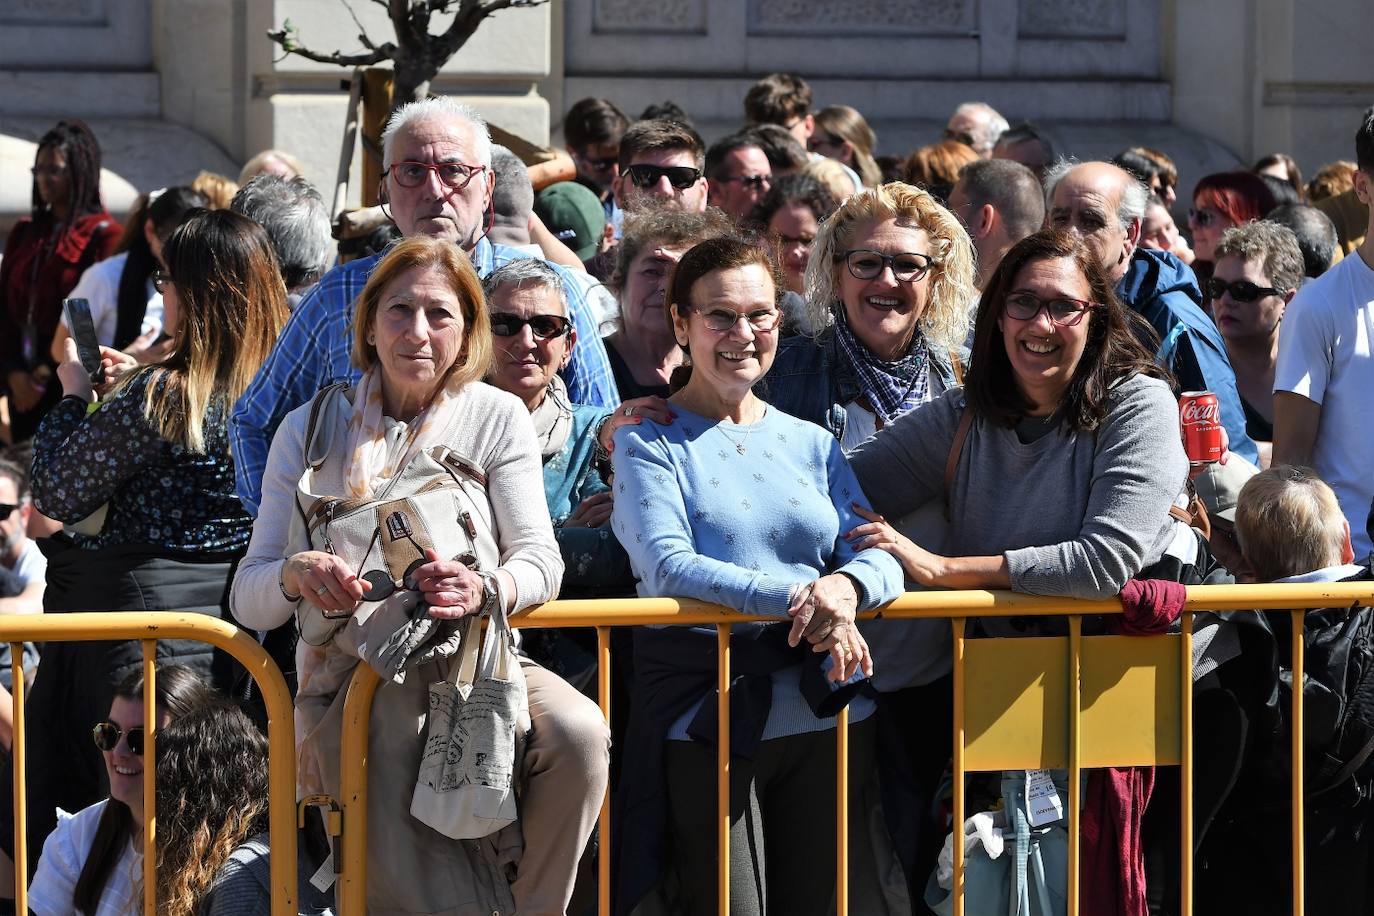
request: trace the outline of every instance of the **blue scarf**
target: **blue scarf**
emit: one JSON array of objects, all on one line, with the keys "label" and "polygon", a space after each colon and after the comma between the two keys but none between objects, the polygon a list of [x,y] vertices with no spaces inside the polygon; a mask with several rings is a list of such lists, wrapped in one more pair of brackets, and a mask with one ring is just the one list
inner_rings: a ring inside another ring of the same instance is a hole
[{"label": "blue scarf", "polygon": [[918,326],[905,355],[892,362],[879,359],[856,337],[848,325],[844,307],[841,303],[835,310],[836,338],[840,349],[852,365],[861,389],[883,427],[923,403],[929,390],[929,363],[927,343]]}]

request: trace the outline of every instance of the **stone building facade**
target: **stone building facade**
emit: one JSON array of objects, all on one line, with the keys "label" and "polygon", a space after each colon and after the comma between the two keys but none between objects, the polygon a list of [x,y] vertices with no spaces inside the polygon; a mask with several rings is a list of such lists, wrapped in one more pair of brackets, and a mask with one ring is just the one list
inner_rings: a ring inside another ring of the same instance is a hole
[{"label": "stone building facade", "polygon": [[[1362,0],[1248,2],[1242,0],[555,0],[540,8],[503,11],[491,18],[449,64],[432,88],[468,100],[503,127],[536,142],[557,141],[560,112],[575,99],[593,94],[609,96],[633,115],[648,103],[672,98],[695,116],[709,140],[739,122],[743,91],[756,76],[779,69],[799,72],[813,84],[817,106],[844,101],[862,110],[877,130],[883,151],[904,152],[935,137],[945,116],[961,100],[987,100],[1014,121],[1028,117],[1049,131],[1063,151],[1082,157],[1106,156],[1130,142],[1167,149],[1179,161],[1185,191],[1200,175],[1280,150],[1292,153],[1306,173],[1335,158],[1351,158],[1354,121],[1374,96],[1364,43],[1374,32],[1374,5]],[[0,140],[0,223],[27,209],[32,140],[64,113],[88,118],[105,146],[109,205],[121,212],[136,191],[187,180],[203,167],[229,174],[258,149],[275,146],[296,153],[321,189],[334,187],[347,94],[342,69],[282,55],[264,33],[290,20],[312,49],[356,51],[358,28],[342,0],[2,0],[0,9]],[[351,9],[375,40],[391,37],[383,10],[374,3],[352,0]]]}]

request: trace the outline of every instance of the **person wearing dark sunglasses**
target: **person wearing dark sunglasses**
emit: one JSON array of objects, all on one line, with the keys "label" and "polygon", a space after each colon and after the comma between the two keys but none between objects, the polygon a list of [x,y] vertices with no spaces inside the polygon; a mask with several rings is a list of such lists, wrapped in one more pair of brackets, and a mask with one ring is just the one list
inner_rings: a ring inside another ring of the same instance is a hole
[{"label": "person wearing dark sunglasses", "polygon": [[678,122],[665,120],[639,121],[627,130],[621,140],[619,159],[619,174],[612,186],[616,204],[623,211],[630,210],[647,198],[658,198],[665,205],[692,212],[700,212],[707,207],[707,188],[703,172],[705,147],[700,137],[694,129]]},{"label": "person wearing dark sunglasses", "polygon": [[708,181],[708,203],[721,209],[737,221],[743,221],[771,188],[772,168],[764,152],[754,139],[744,134],[737,134],[718,141],[707,152],[705,169]]},{"label": "person wearing dark sunglasses", "polygon": [[[112,914],[138,911],[141,907],[145,769],[153,764],[145,755],[149,728],[144,717],[142,669],[137,668],[116,686],[107,717],[81,736],[68,736],[72,742],[78,741],[102,757],[109,784],[109,798],[86,807],[70,805],[76,813],[59,818],[56,829],[46,838],[28,894],[29,910],[39,914],[71,913]],[[222,701],[219,695],[190,668],[176,665],[158,666],[156,680],[157,731],[182,717]]]},{"label": "person wearing dark sunglasses", "polygon": [[596,193],[599,200],[609,205],[612,185],[619,174],[619,153],[620,141],[630,122],[624,113],[609,100],[596,98],[584,98],[575,103],[569,110],[564,120],[563,131],[567,150],[576,165],[576,181]]},{"label": "person wearing dark sunglasses", "polygon": [[1268,466],[1273,436],[1273,395],[1281,321],[1303,278],[1304,263],[1295,235],[1286,227],[1262,220],[1226,230],[1216,248],[1214,274],[1205,286],[1219,330],[1224,338],[1245,413],[1247,432],[1260,448],[1261,466]]},{"label": "person wearing dark sunglasses", "polygon": [[[27,475],[23,468],[11,461],[0,459],[0,615],[40,613],[45,586],[46,559],[36,543],[27,534],[27,525],[33,511],[28,490]],[[0,682],[9,687],[8,681],[0,671]],[[8,652],[4,652],[4,663],[8,666]]]},{"label": "person wearing dark sunglasses", "polygon": [[[571,350],[577,334],[566,318],[565,294],[560,279],[542,263],[526,259],[502,267],[483,280],[493,335],[493,359],[486,381],[522,399],[533,421],[542,459],[544,493],[564,563],[562,596],[632,592],[633,580],[626,555],[616,538],[602,536],[611,511],[611,491],[597,471],[597,458],[607,454],[614,429],[648,417],[664,424],[671,421],[665,400],[651,396],[628,401],[614,411],[573,402],[558,372]],[[547,664],[560,654],[558,633],[536,635],[533,642],[548,652],[527,649],[535,659]]]}]

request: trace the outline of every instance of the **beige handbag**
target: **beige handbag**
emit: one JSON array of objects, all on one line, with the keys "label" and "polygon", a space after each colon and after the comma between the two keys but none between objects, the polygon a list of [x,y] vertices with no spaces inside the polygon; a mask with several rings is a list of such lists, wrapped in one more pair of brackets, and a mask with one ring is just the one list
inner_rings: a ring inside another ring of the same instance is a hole
[{"label": "beige handbag", "polygon": [[516,741],[530,729],[527,691],[505,609],[506,598],[499,577],[493,578],[497,598],[492,604],[484,641],[476,615],[462,620],[462,639],[458,662],[449,661],[452,677],[430,683],[426,739],[410,810],[413,817],[453,839],[477,839],[492,834],[518,819],[515,793]]},{"label": "beige handbag", "polygon": [[314,492],[314,476],[335,442],[341,440],[351,410],[340,384],[321,390],[313,403],[305,441],[306,469],[298,482],[296,498],[299,519],[312,548],[339,556],[354,573],[372,585],[359,610],[341,613],[322,610],[303,595],[296,612],[302,641],[318,647],[334,640],[338,647],[370,664],[385,679],[395,678],[401,669],[430,658],[452,655],[458,649],[458,632],[451,622],[430,619],[410,575],[431,547],[444,559],[456,559],[475,570],[493,570],[500,562],[484,473],[470,460],[445,446],[433,446],[418,453],[382,490],[367,498],[351,499]]}]

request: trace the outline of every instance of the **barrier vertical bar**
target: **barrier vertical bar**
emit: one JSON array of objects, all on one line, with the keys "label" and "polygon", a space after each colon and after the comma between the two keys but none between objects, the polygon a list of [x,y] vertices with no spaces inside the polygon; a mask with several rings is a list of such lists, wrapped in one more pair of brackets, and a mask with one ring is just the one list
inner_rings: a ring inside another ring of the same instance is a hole
[{"label": "barrier vertical bar", "polygon": [[145,916],[155,916],[156,912],[156,749],[157,715],[156,692],[156,640],[141,640],[143,664],[144,751],[143,756],[144,821],[143,834],[143,895]]},{"label": "barrier vertical bar", "polygon": [[[608,784],[603,800],[599,821],[598,890],[598,911],[601,916],[609,916],[611,896],[611,857],[610,788]],[[598,663],[598,697],[601,710],[609,729],[611,721],[611,691],[612,687],[611,672],[610,627],[596,627]]]},{"label": "barrier vertical bar", "polygon": [[730,625],[717,623],[718,655],[718,772],[717,805],[718,861],[718,913],[724,915],[730,912],[729,836],[730,828],[730,693]]},{"label": "barrier vertical bar", "polygon": [[848,794],[849,712],[846,706],[836,715],[836,812],[837,816],[836,837],[836,916],[848,916],[849,885],[848,876],[848,823],[849,817]]},{"label": "barrier vertical bar", "polygon": [[965,735],[965,621],[962,617],[951,620],[953,639],[953,821],[953,830],[956,841],[952,843],[953,859],[953,885],[952,890],[953,916],[964,916],[965,861],[964,846],[961,840],[963,833],[965,797],[964,749]]},{"label": "barrier vertical bar", "polygon": [[1193,705],[1192,680],[1193,612],[1184,612],[1181,618],[1180,746],[1181,826],[1180,916],[1191,916],[1193,908],[1193,802]]},{"label": "barrier vertical bar", "polygon": [[26,801],[24,789],[26,782],[26,753],[24,707],[26,686],[22,668],[23,648],[21,643],[11,643],[12,671],[12,767],[14,774],[13,791],[14,833],[14,900],[16,913],[27,913],[27,898]]},{"label": "barrier vertical bar", "polygon": [[1304,822],[1304,782],[1305,778],[1304,751],[1304,710],[1303,706],[1305,655],[1305,609],[1295,609],[1290,612],[1291,622],[1292,723],[1290,752],[1292,760],[1291,771],[1292,843],[1293,916],[1303,916],[1305,899]]},{"label": "barrier vertical bar", "polygon": [[359,664],[350,680],[345,699],[341,745],[339,805],[343,813],[343,835],[340,839],[341,852],[335,866],[339,876],[339,889],[336,893],[340,916],[364,916],[367,911],[366,898],[367,828],[368,734],[373,700],[381,679],[369,665]]},{"label": "barrier vertical bar", "polygon": [[1068,827],[1068,855],[1067,916],[1077,916],[1080,912],[1080,821],[1078,815],[1080,803],[1080,744],[1082,617],[1076,615],[1069,618],[1070,634],[1069,707],[1069,734],[1066,820]]}]

